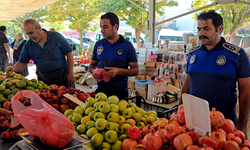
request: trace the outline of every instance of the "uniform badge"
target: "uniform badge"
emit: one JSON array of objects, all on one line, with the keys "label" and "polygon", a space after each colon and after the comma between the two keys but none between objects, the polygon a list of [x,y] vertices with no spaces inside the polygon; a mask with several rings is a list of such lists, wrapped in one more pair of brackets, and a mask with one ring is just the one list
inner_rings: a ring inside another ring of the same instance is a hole
[{"label": "uniform badge", "polygon": [[220,55],[220,57],[219,55],[216,61],[216,62],[219,66],[223,66],[226,62],[226,57],[222,55]]},{"label": "uniform badge", "polygon": [[119,48],[121,49],[118,49],[117,53],[119,54],[117,55],[122,55],[123,53],[123,49]]},{"label": "uniform badge", "polygon": [[193,64],[196,60],[196,55],[193,55],[190,60],[190,64]]},{"label": "uniform badge", "polygon": [[101,55],[104,49],[103,46],[99,46],[97,49],[98,56],[99,55]]}]

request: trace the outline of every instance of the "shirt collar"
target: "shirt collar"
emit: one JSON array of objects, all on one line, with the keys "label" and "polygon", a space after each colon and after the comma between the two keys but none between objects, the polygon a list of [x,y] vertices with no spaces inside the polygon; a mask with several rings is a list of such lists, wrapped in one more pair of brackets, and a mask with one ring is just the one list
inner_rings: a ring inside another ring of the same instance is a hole
[{"label": "shirt collar", "polygon": [[[225,40],[222,36],[220,42],[216,44],[214,48],[217,49],[222,49],[223,48],[223,44],[227,42]],[[201,49],[206,50],[208,49],[206,47],[203,43],[201,46]]]},{"label": "shirt collar", "polygon": [[[125,40],[122,35],[119,35],[119,39],[114,43],[120,43],[124,41]],[[107,39],[103,39],[105,40],[105,42],[109,43]]]}]

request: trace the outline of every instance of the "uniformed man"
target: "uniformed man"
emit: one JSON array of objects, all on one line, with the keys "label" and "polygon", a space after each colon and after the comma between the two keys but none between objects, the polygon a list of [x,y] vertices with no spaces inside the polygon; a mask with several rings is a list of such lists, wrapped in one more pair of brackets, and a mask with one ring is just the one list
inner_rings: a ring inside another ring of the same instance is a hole
[{"label": "uniformed man", "polygon": [[[120,99],[128,97],[128,86],[127,88],[128,76],[134,76],[138,75],[138,66],[136,54],[135,50],[131,43],[126,40],[120,35],[118,35],[119,21],[118,17],[113,13],[109,12],[101,16],[100,24],[101,30],[102,36],[103,34],[104,39],[97,41],[95,45],[91,62],[89,69],[91,73],[97,68],[103,68],[108,71],[103,75],[111,76],[111,80],[107,82],[102,81],[98,81],[98,88],[95,92],[104,92],[107,96],[116,95]],[[93,77],[99,79],[94,74]]]},{"label": "uniformed man", "polygon": [[[216,109],[224,114],[225,118],[230,119],[236,124],[237,129],[243,131],[247,137],[247,125],[250,106],[250,67],[249,60],[244,50],[236,46],[226,42],[224,38],[220,36],[223,29],[223,18],[213,10],[208,12],[202,12],[198,17],[198,24],[197,26],[199,38],[203,44],[199,47],[195,47],[190,53],[187,62],[187,67],[186,76],[183,87],[183,93],[188,93],[206,100],[209,102],[210,108],[216,107]],[[238,80],[239,100],[239,120],[237,117],[235,107],[237,102],[236,83]]]}]

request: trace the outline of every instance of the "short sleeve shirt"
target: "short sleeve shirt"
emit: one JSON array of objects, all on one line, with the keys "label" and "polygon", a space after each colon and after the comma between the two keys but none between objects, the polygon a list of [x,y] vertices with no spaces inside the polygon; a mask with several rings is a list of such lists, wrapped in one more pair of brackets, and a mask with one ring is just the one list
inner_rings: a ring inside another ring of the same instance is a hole
[{"label": "short sleeve shirt", "polygon": [[66,58],[65,58],[67,54],[73,51],[73,50],[66,40],[60,33],[56,32],[45,31],[47,32],[47,40],[44,45],[44,48],[41,48],[39,44],[34,42],[30,39],[26,42],[22,50],[19,60],[19,62],[23,63],[27,63],[31,60],[33,60],[37,67],[37,70],[41,72],[50,72],[61,68],[66,66],[67,65]]},{"label": "short sleeve shirt", "polygon": [[4,43],[8,43],[9,42],[5,34],[1,32],[0,33],[0,53],[6,53],[6,50],[4,46]]},{"label": "short sleeve shirt", "polygon": [[222,112],[226,118],[231,119],[235,122],[237,121],[237,117],[235,111],[235,106],[237,101],[236,84],[238,78],[243,78],[250,77],[250,65],[249,60],[244,50],[236,46],[226,42],[222,37],[221,41],[212,49],[209,52],[203,44],[201,47],[189,54],[189,57],[187,61],[187,72],[190,77],[190,84],[189,93],[193,95],[204,99],[209,102],[210,108],[214,107],[218,110]]},{"label": "short sleeve shirt", "polygon": [[[92,58],[92,60],[96,60],[98,61],[97,66],[98,68],[111,67],[115,67],[119,68],[128,69],[129,65],[128,63],[131,62],[137,62],[137,58],[135,50],[131,43],[123,38],[121,35],[118,40],[118,41],[111,45],[106,39],[101,40],[96,42],[93,53]],[[103,91],[114,91],[118,93],[120,93],[124,92],[128,90],[127,86],[128,82],[128,77],[120,75],[117,75],[108,82],[100,81],[98,81],[98,88]]]}]

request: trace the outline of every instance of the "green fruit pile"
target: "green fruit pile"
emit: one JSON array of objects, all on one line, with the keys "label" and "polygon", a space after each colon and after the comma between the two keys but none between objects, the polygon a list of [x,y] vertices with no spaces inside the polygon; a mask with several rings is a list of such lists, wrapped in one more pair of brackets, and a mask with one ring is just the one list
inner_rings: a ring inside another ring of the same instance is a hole
[{"label": "green fruit pile", "polygon": [[138,107],[133,103],[128,103],[124,100],[119,100],[117,96],[111,96],[107,98],[105,94],[100,92],[96,94],[95,98],[89,97],[86,101],[84,107],[78,106],[74,109],[69,109],[65,111],[64,115],[68,117],[73,123],[76,129],[76,132],[87,138],[91,139],[91,143],[86,145],[93,149],[97,148],[102,149],[117,149],[117,150],[121,149],[122,141],[127,138],[127,131],[130,127],[135,125],[142,129],[145,125],[150,124],[152,125],[157,119],[157,114],[155,111],[151,111],[147,112]]}]

